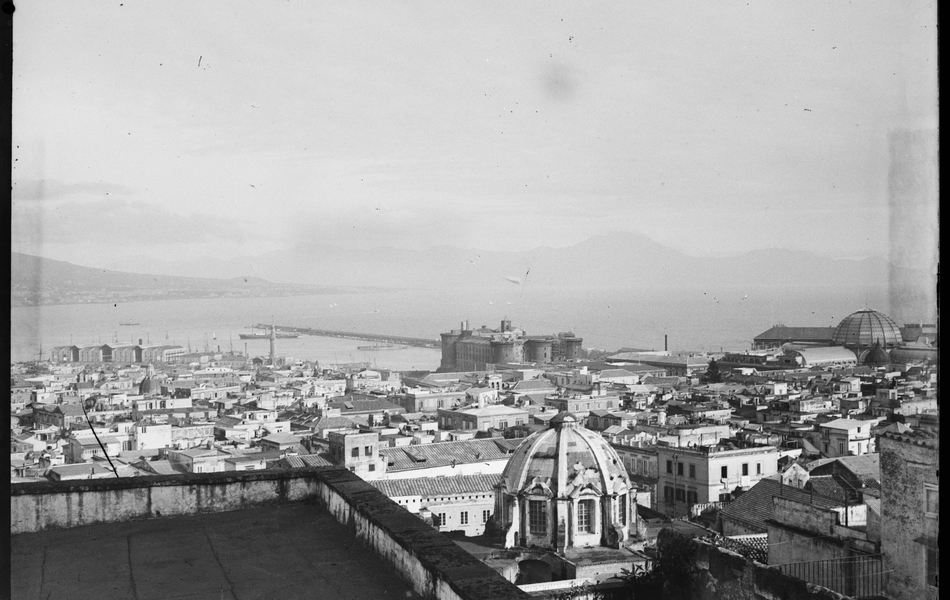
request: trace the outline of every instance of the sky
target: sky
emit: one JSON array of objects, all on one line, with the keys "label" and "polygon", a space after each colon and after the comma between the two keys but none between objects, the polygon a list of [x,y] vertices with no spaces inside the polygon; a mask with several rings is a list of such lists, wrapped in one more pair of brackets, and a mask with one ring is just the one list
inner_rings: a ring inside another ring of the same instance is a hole
[{"label": "sky", "polygon": [[936,129],[936,3],[912,0],[761,2],[489,2],[117,1],[34,0],[18,4],[14,26],[13,156],[13,250],[105,268],[118,256],[173,260],[248,256],[314,242],[350,247],[386,246],[413,249],[442,245],[513,250],[568,246],[605,232],[634,231],[694,256],[719,256],[778,246],[842,259],[887,254],[889,138],[894,131]]}]

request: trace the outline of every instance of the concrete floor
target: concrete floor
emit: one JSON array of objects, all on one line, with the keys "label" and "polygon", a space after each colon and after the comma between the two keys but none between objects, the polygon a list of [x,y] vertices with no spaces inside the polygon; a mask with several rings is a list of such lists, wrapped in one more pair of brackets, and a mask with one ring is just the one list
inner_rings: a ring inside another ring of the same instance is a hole
[{"label": "concrete floor", "polygon": [[81,527],[70,529],[11,536],[11,560],[12,598],[27,600],[85,599],[94,600],[125,599],[144,600],[205,599],[212,600],[417,598],[403,581],[319,506],[311,504],[296,504],[193,516]]}]

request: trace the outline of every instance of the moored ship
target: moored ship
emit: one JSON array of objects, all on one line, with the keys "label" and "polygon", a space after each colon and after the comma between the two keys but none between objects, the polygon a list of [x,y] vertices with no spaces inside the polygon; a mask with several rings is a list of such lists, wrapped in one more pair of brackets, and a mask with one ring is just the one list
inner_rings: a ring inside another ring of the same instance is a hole
[{"label": "moored ship", "polygon": [[372,345],[357,346],[357,349],[363,351],[390,350],[394,350],[405,349],[408,347],[404,345],[388,344],[376,344]]},{"label": "moored ship", "polygon": [[[240,339],[270,339],[271,335],[270,331],[256,331],[249,333],[239,333],[238,335]],[[300,334],[294,331],[276,331],[275,337],[278,339],[287,339],[298,338]]]}]

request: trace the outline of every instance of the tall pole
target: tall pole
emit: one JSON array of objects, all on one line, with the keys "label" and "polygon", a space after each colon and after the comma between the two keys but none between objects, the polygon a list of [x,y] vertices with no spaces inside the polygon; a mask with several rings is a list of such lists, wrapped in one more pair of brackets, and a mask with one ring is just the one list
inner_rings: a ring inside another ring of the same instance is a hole
[{"label": "tall pole", "polygon": [[271,366],[276,366],[276,329],[272,319],[272,324],[270,336],[270,362]]},{"label": "tall pole", "polygon": [[672,456],[673,460],[674,476],[674,482],[673,505],[673,518],[675,521],[676,515],[676,509],[677,505],[676,496],[677,486],[678,464],[678,454],[674,453]]}]

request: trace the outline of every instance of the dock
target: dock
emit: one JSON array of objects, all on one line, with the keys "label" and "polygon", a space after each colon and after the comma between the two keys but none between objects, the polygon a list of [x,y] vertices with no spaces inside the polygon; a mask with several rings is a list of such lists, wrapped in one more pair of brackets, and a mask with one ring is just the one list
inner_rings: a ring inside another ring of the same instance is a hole
[{"label": "dock", "polygon": [[[372,333],[364,333],[345,331],[273,325],[277,332],[296,332],[303,335],[349,339],[364,341],[389,343],[399,345],[436,349],[441,348],[441,341],[437,339],[422,338]],[[271,325],[259,324],[255,327],[269,330]]]}]

